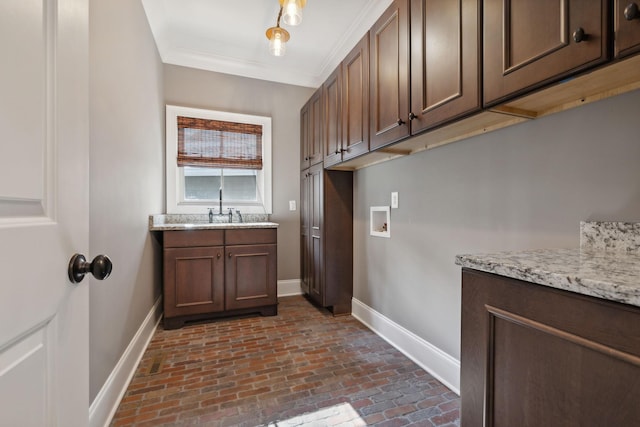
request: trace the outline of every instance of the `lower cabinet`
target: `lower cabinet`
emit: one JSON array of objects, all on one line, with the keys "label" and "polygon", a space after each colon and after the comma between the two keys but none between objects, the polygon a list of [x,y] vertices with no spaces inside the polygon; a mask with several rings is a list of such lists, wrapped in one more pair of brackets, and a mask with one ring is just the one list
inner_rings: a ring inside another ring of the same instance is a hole
[{"label": "lower cabinet", "polygon": [[277,315],[277,229],[235,229],[233,230],[207,230],[165,231],[163,238],[164,300],[164,325],[167,330],[183,326],[185,322],[229,315],[257,312],[263,315]]},{"label": "lower cabinet", "polygon": [[464,427],[487,426],[625,426],[638,425],[640,416],[640,308],[608,301],[469,269],[463,269],[461,355],[461,423]]}]

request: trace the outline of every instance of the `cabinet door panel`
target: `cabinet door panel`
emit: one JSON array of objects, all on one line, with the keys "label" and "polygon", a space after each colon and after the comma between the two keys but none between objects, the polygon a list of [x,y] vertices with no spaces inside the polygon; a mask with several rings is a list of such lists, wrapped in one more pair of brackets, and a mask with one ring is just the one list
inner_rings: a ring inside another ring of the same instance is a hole
[{"label": "cabinet door panel", "polygon": [[320,164],[310,169],[310,192],[309,196],[310,200],[310,225],[309,258],[310,263],[309,280],[310,278],[309,289],[310,294],[319,304],[323,304],[322,295],[322,283],[323,279],[322,275],[323,257],[322,249],[323,200],[323,170]]},{"label": "cabinet door panel", "polygon": [[324,114],[323,120],[324,154],[324,166],[327,167],[340,162],[342,158],[341,111],[342,81],[341,66],[337,66],[339,67],[330,75],[322,86]]},{"label": "cabinet door panel", "polygon": [[165,316],[169,317],[216,312],[224,310],[224,264],[223,257],[224,247],[209,247],[207,248],[173,248],[164,250],[164,271],[165,277],[164,302]]},{"label": "cabinet door panel", "polygon": [[301,173],[300,221],[301,227],[300,234],[301,238],[300,245],[301,284],[303,292],[308,293],[309,291],[311,265],[310,256],[310,244],[311,240],[310,233],[310,181],[308,169],[306,170]]},{"label": "cabinet door panel", "polygon": [[247,245],[245,246],[226,246],[225,251],[225,292],[226,310],[250,308],[277,304],[277,268],[276,245]]},{"label": "cabinet door panel", "polygon": [[[639,11],[634,18],[632,14],[633,8],[632,4],[636,4],[636,8],[640,7],[640,2],[637,0],[615,0],[614,12],[615,34],[615,58],[621,58],[639,52],[640,52],[640,16],[636,16],[640,13]],[[627,15],[633,19],[625,18],[625,9],[628,8]]]},{"label": "cabinet door panel", "polygon": [[[512,95],[517,95],[584,69],[606,61],[608,57],[607,47],[608,43],[607,21],[608,19],[607,0],[541,0],[534,2],[529,2],[510,0],[485,0],[484,8],[484,105],[491,105],[506,99]],[[575,41],[573,34],[581,28],[587,36],[582,41]]]},{"label": "cabinet door panel", "polygon": [[479,0],[421,0],[411,2],[411,111],[415,116],[411,122],[411,133],[415,134],[457,117],[480,109],[479,76],[479,39]]},{"label": "cabinet door panel", "polygon": [[628,379],[640,376],[640,308],[611,302],[482,272],[464,269],[462,291],[461,374],[461,424],[467,427],[480,426],[536,426],[559,425],[577,427],[589,425],[635,425],[640,417],[640,382]]},{"label": "cabinet door panel", "polygon": [[342,160],[354,158],[369,151],[369,37],[367,33],[363,38],[347,56],[343,62],[343,77],[342,81],[343,97],[342,104],[343,108],[342,129]]},{"label": "cabinet door panel", "polygon": [[308,144],[309,166],[316,164],[323,161],[323,146],[322,133],[323,123],[322,100],[322,88],[319,88],[314,94],[310,100],[309,111],[310,116],[309,117],[310,122],[309,127],[309,140]]},{"label": "cabinet door panel", "polygon": [[409,109],[409,59],[408,52],[409,40],[408,5],[406,0],[396,0],[383,14],[370,30],[371,55],[370,72],[370,100],[371,104],[370,119],[370,144],[372,150],[397,141],[409,135],[408,117]]},{"label": "cabinet door panel", "polygon": [[301,125],[300,134],[300,158],[301,170],[308,168],[310,164],[309,158],[310,134],[310,101],[301,108],[300,114],[300,121]]}]

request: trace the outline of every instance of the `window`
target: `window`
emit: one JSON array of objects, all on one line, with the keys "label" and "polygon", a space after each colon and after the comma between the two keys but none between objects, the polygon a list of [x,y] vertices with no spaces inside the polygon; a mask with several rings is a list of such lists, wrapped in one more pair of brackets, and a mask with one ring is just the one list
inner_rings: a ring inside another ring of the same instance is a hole
[{"label": "window", "polygon": [[223,211],[230,207],[249,213],[272,213],[271,190],[271,118],[167,105],[166,141],[167,213],[207,213],[210,207],[218,208],[221,196],[223,204]]}]

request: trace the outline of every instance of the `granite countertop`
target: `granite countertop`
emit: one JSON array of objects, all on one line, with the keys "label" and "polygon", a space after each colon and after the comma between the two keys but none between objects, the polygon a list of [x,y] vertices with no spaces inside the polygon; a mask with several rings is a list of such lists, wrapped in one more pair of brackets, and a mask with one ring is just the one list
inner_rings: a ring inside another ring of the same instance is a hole
[{"label": "granite countertop", "polygon": [[234,214],[234,222],[228,222],[228,215],[214,215],[212,223],[209,223],[208,215],[204,214],[158,214],[149,216],[149,231],[167,231],[209,229],[221,229],[278,228],[279,224],[268,221],[268,215],[243,214],[243,222],[239,222],[238,216]]},{"label": "granite countertop", "polygon": [[546,249],[486,254],[468,254],[456,256],[456,264],[461,266],[556,288],[640,307],[640,223],[590,222],[581,222],[580,227],[580,248],[570,249]]}]

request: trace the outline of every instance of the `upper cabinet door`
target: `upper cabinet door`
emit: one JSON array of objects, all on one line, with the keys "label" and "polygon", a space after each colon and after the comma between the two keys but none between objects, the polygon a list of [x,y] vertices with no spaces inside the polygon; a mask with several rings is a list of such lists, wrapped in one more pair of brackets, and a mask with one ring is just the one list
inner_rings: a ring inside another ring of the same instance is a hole
[{"label": "upper cabinet door", "polygon": [[347,160],[356,157],[369,151],[369,35],[368,32],[347,56],[342,63],[342,153],[342,160]]},{"label": "upper cabinet door", "polygon": [[640,52],[640,1],[636,0],[615,0],[614,12],[615,34],[615,58],[621,58],[634,53]]},{"label": "upper cabinet door", "polygon": [[608,56],[607,8],[608,0],[545,0],[527,1],[505,0],[484,0],[484,105],[492,105],[592,66],[606,61]]},{"label": "upper cabinet door", "polygon": [[323,128],[324,144],[324,168],[340,162],[342,158],[342,143],[341,124],[342,118],[341,113],[342,91],[342,69],[340,65],[327,79],[322,86],[322,90],[324,113]]},{"label": "upper cabinet door", "polygon": [[480,68],[479,56],[480,48],[480,9],[479,0],[420,0],[411,2],[411,112],[410,117],[412,135],[455,118],[480,109],[480,95],[479,90]]},{"label": "upper cabinet door", "polygon": [[300,110],[300,159],[301,170],[307,169],[310,164],[309,158],[310,118],[310,110],[309,112],[310,100]]},{"label": "upper cabinet door", "polygon": [[410,131],[408,123],[409,103],[409,38],[408,5],[407,0],[395,0],[374,25],[370,31],[371,60],[370,67],[370,94],[371,98],[370,123],[370,145],[372,150],[397,141],[409,135]]},{"label": "upper cabinet door", "polygon": [[323,161],[322,134],[323,121],[322,102],[322,88],[319,88],[314,94],[310,100],[309,112],[310,116],[309,143],[309,166],[319,163]]}]

